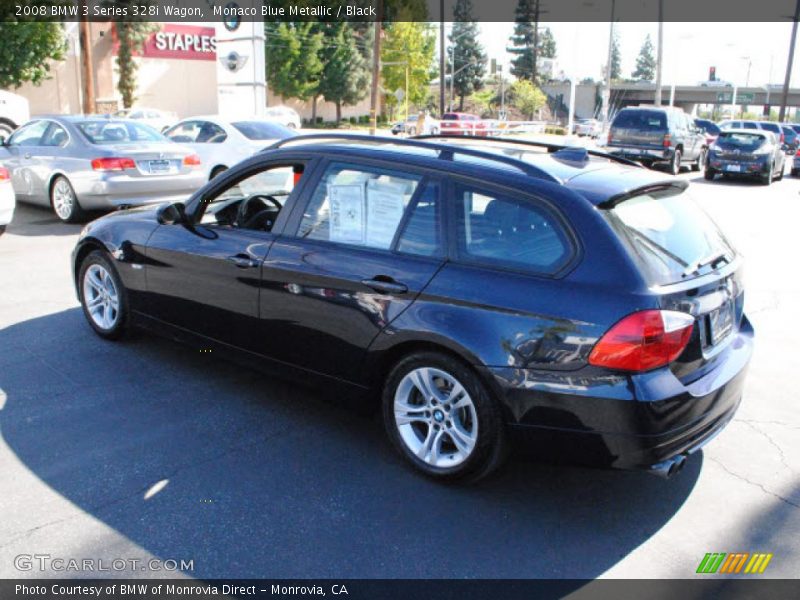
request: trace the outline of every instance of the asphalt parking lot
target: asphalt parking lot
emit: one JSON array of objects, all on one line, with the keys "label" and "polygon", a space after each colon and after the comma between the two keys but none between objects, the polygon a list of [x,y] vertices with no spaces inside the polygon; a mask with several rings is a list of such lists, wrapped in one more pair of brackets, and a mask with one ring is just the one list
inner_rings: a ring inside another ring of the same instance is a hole
[{"label": "asphalt parking lot", "polygon": [[[471,487],[437,485],[411,472],[390,449],[378,421],[341,407],[316,392],[271,379],[192,348],[144,335],[122,343],[106,343],[93,334],[81,314],[70,280],[69,255],[81,226],[61,225],[49,211],[21,205],[0,246],[0,577],[92,576],[96,573],[20,570],[20,554],[110,561],[155,558],[193,561],[190,577],[368,578],[691,577],[706,552],[767,552],[775,554],[764,577],[797,577],[800,560],[800,400],[795,379],[800,331],[800,280],[795,262],[800,218],[800,179],[787,178],[768,188],[755,183],[705,182],[699,173],[685,173],[693,192],[746,257],[746,309],[756,329],[757,345],[741,409],[726,430],[670,481],[644,474],[554,466],[513,460],[494,477]],[[129,567],[103,576],[164,576],[172,573]]]}]

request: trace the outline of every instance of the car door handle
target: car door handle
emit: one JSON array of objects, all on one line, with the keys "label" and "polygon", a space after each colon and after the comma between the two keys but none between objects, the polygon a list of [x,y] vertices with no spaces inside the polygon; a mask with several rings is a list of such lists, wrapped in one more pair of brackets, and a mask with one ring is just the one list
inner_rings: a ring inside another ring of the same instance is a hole
[{"label": "car door handle", "polygon": [[371,279],[365,279],[361,281],[362,284],[378,292],[388,294],[402,294],[408,292],[408,286],[389,277],[383,276],[377,276]]},{"label": "car door handle", "polygon": [[29,153],[25,153],[24,156],[25,159],[29,159],[31,158],[31,154]]},{"label": "car door handle", "polygon": [[245,254],[236,254],[238,255],[229,256],[227,260],[235,264],[239,268],[253,268],[258,266],[259,262],[253,259],[249,256]]}]

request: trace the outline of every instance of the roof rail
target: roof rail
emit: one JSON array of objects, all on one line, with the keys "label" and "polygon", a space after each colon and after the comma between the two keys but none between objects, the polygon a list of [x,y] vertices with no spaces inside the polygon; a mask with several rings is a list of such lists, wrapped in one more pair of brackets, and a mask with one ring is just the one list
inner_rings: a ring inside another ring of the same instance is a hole
[{"label": "roof rail", "polygon": [[506,164],[518,169],[527,175],[560,184],[561,180],[544,170],[523,160],[488,152],[466,148],[457,148],[450,145],[415,139],[401,138],[387,138],[354,134],[306,134],[280,140],[265,148],[261,151],[281,148],[291,143],[318,140],[328,140],[335,141],[339,140],[391,145],[396,145],[422,148],[439,152],[438,159],[453,161],[454,154],[460,154],[494,162]]},{"label": "roof rail", "polygon": [[[584,148],[579,146],[571,146],[563,144],[556,144],[531,140],[526,140],[512,139],[501,137],[489,137],[467,136],[455,134],[443,134],[430,134],[414,136],[412,139],[451,139],[475,141],[508,143],[510,144],[546,148],[549,154],[565,149]],[[630,166],[644,168],[640,164],[628,159],[601,151],[586,149],[586,152],[590,155],[599,157]]]}]

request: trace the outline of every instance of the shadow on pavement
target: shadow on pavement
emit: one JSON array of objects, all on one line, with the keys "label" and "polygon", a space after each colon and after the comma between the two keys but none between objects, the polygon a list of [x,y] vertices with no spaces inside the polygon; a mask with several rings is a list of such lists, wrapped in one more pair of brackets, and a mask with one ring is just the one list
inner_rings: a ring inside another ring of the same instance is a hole
[{"label": "shadow on pavement", "polygon": [[[70,224],[60,221],[51,208],[18,202],[15,209],[14,216],[7,229],[6,234],[25,236],[50,236],[75,235],[79,233],[84,224]],[[86,222],[98,217],[101,213],[87,213]]]},{"label": "shadow on pavement", "polygon": [[103,342],[93,334],[76,308],[10,326],[0,333],[0,386],[7,396],[0,418],[2,437],[26,468],[66,499],[157,557],[194,559],[195,577],[336,577],[468,578],[597,577],[651,537],[674,515],[690,494],[701,470],[702,456],[693,456],[681,474],[667,481],[645,474],[550,466],[513,461],[495,476],[475,486],[438,485],[411,472],[389,448],[379,423],[320,400],[319,394],[269,378],[193,349],[144,335],[122,343]]}]

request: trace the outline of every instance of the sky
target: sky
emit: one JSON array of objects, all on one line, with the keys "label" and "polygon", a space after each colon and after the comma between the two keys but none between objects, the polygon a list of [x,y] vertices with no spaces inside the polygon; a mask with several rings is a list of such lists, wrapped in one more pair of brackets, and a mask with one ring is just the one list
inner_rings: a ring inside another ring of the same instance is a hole
[{"label": "sky", "polygon": [[[791,32],[791,23],[664,23],[664,69],[663,82],[667,85],[691,85],[708,79],[709,66],[716,66],[718,78],[741,85],[747,84],[748,63],[750,67],[749,85],[783,84]],[[568,76],[574,73],[579,80],[589,76],[599,81],[607,57],[609,33],[609,23],[541,23],[551,29],[556,39],[558,65]],[[629,77],[635,66],[635,61],[645,37],[649,33],[655,46],[658,24],[654,22],[638,23],[615,23],[621,50],[623,76]],[[480,22],[481,39],[488,56],[506,64],[511,60],[505,49],[515,24]],[[800,61],[796,57],[793,68],[792,87],[800,87]]]}]

